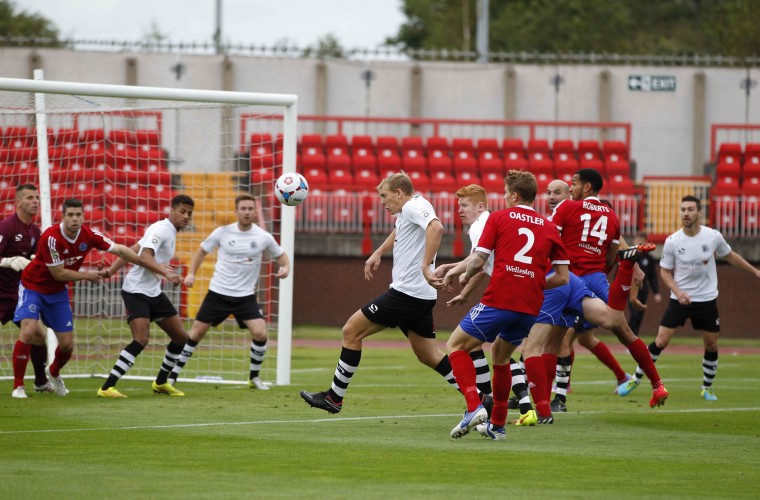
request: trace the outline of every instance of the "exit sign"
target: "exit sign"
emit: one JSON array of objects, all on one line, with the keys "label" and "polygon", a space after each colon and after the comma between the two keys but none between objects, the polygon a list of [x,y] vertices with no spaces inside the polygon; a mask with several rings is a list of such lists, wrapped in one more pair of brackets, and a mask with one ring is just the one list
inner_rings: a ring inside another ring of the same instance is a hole
[{"label": "exit sign", "polygon": [[630,75],[628,78],[628,89],[632,91],[654,92],[661,91],[668,91],[672,92],[676,90],[676,76],[652,75]]}]

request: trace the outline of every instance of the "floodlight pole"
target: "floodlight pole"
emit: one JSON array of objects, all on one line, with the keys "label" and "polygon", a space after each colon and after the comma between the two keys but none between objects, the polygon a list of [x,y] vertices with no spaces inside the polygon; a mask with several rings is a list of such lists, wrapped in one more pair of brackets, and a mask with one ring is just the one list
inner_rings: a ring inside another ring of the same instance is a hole
[{"label": "floodlight pole", "polygon": [[476,48],[478,55],[478,63],[488,63],[489,41],[489,0],[478,0],[478,9],[476,31]]}]

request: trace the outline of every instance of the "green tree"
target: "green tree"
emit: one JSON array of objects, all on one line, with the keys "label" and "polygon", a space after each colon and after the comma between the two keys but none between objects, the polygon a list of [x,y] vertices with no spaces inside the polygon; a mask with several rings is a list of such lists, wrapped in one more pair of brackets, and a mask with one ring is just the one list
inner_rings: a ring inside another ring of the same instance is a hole
[{"label": "green tree", "polygon": [[7,45],[10,43],[3,38],[13,37],[42,39],[47,41],[46,45],[51,45],[55,46],[60,45],[59,38],[59,30],[51,21],[38,14],[30,14],[22,11],[17,13],[15,4],[9,0],[0,0],[0,45]]},{"label": "green tree", "polygon": [[[490,0],[490,51],[527,52],[580,52],[671,55],[690,54],[719,54],[735,56],[750,56],[760,54],[760,9],[756,1],[738,0]],[[477,0],[404,0],[402,10],[407,19],[396,35],[385,42],[403,49],[425,49],[432,50],[469,48],[463,46],[465,32],[474,40]]]},{"label": "green tree", "polygon": [[337,37],[333,33],[329,33],[318,39],[316,45],[309,46],[304,50],[303,57],[314,57],[320,59],[335,59],[344,58],[346,54]]}]

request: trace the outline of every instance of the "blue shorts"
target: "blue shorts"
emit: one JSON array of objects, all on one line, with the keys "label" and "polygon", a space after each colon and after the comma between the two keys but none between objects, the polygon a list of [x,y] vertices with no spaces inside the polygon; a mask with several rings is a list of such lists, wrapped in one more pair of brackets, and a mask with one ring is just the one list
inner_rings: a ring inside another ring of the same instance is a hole
[{"label": "blue shorts", "polygon": [[[606,303],[608,302],[609,289],[610,285],[605,274],[600,272],[588,274],[580,277],[586,284],[588,288],[598,297]],[[576,329],[576,333],[580,333],[594,328],[597,326],[585,321],[581,316],[580,321],[580,326]]]},{"label": "blue shorts", "polygon": [[569,273],[569,284],[544,291],[544,300],[538,317],[536,323],[555,325],[562,326],[566,328],[572,327],[577,317],[582,315],[582,304],[585,297],[597,297],[586,285],[584,281],[573,273]]},{"label": "blue shorts", "polygon": [[73,317],[67,288],[59,292],[51,294],[46,294],[27,289],[19,283],[19,298],[14,316],[14,322],[19,322],[24,319],[41,320],[48,326],[58,333],[64,333],[73,331]]},{"label": "blue shorts", "polygon": [[498,337],[518,347],[528,335],[532,326],[535,322],[536,316],[524,313],[490,307],[480,303],[472,308],[459,325],[467,334],[485,342],[494,342]]}]

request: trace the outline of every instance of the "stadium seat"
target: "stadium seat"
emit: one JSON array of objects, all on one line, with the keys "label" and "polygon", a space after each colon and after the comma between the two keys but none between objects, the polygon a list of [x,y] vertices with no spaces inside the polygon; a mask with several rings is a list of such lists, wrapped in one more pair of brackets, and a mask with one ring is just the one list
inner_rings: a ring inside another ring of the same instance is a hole
[{"label": "stadium seat", "polygon": [[36,129],[22,126],[10,126],[5,129],[3,136],[6,147],[10,149],[16,149],[31,148],[36,145]]},{"label": "stadium seat", "polygon": [[760,175],[754,175],[752,176],[745,176],[741,182],[742,194],[747,195],[752,195],[756,196],[760,195]]},{"label": "stadium seat", "polygon": [[602,158],[600,146],[598,141],[592,140],[582,140],[578,142],[578,154],[579,160],[601,160]]},{"label": "stadium seat", "polygon": [[543,139],[529,139],[527,146],[527,155],[529,159],[533,158],[538,159],[549,158],[550,156],[549,144],[547,140]]},{"label": "stadium seat", "polygon": [[740,163],[733,161],[733,157],[729,156],[718,162],[716,169],[716,177],[733,177],[737,178],[741,177],[742,172],[742,168]]},{"label": "stadium seat", "polygon": [[52,145],[54,147],[58,147],[70,149],[71,148],[79,145],[79,131],[74,128],[61,128],[55,133]]},{"label": "stadium seat", "polygon": [[[306,167],[302,169],[302,173],[307,180],[311,191],[317,189],[326,190],[329,184],[328,177],[324,169],[317,167]],[[274,174],[272,173],[271,183],[274,181]],[[271,173],[271,168],[266,170]]]},{"label": "stadium seat", "polygon": [[[135,143],[138,147],[141,146],[160,147],[161,143],[161,139],[159,130],[153,129],[137,129],[134,134]],[[271,135],[265,133],[265,135],[269,136],[269,142],[271,142]]]},{"label": "stadium seat", "polygon": [[394,136],[378,136],[376,139],[376,150],[379,157],[382,150],[390,150],[397,155],[399,154],[399,144],[398,139]]},{"label": "stadium seat", "polygon": [[170,186],[158,184],[156,185],[151,185],[147,186],[148,194],[148,208],[155,211],[162,211],[169,207],[172,199],[176,194]]},{"label": "stadium seat", "polygon": [[574,144],[572,140],[566,139],[557,139],[553,141],[552,150],[552,155],[555,160],[561,155],[565,155],[569,158],[576,158],[576,149]]},{"label": "stadium seat", "polygon": [[608,178],[607,184],[608,188],[606,191],[613,194],[618,195],[635,194],[636,188],[629,176],[617,174]]},{"label": "stadium seat", "polygon": [[497,152],[489,151],[484,151],[479,153],[478,162],[479,171],[481,176],[485,176],[486,174],[493,173],[503,176],[504,172],[504,162],[502,158],[500,158]]},{"label": "stadium seat", "polygon": [[712,191],[713,194],[722,196],[725,195],[740,195],[741,193],[740,185],[738,177],[733,177],[728,176],[724,177],[719,177],[716,181]]},{"label": "stadium seat", "polygon": [[718,163],[724,162],[725,163],[741,164],[742,151],[742,147],[740,143],[721,143],[719,147],[717,158]]},{"label": "stadium seat", "polygon": [[444,153],[444,150],[433,150],[428,158],[428,168],[432,178],[436,173],[443,172],[448,174],[452,174],[453,164],[451,157]]},{"label": "stadium seat", "polygon": [[605,169],[607,176],[621,175],[625,177],[631,177],[631,172],[630,163],[615,153],[612,153],[609,158],[605,159]]},{"label": "stadium seat", "polygon": [[502,141],[502,150],[503,156],[505,160],[510,159],[525,158],[525,147],[522,139],[516,138],[507,138]]},{"label": "stadium seat", "polygon": [[302,150],[301,161],[304,169],[313,167],[322,169],[324,170],[326,166],[326,158],[321,148],[322,147],[308,146],[304,146]]},{"label": "stadium seat", "polygon": [[414,171],[419,172],[427,172],[428,167],[426,158],[425,157],[425,150],[422,139],[416,136],[412,136],[410,137],[403,137],[401,143],[401,163],[404,170],[409,173]]},{"label": "stadium seat", "polygon": [[440,170],[433,173],[431,173],[431,192],[451,194],[458,190],[457,181],[450,172]]},{"label": "stadium seat", "polygon": [[428,158],[437,157],[451,157],[451,148],[447,138],[439,136],[432,136],[427,138],[426,143],[426,153]]},{"label": "stadium seat", "polygon": [[475,146],[471,138],[453,138],[451,144],[451,150],[454,155],[458,152],[465,151],[471,156],[475,156]]},{"label": "stadium seat", "polygon": [[380,181],[375,169],[363,169],[359,168],[354,170],[354,178],[356,189],[359,191],[373,192],[379,183]]},{"label": "stadium seat", "polygon": [[257,144],[252,143],[250,149],[250,166],[252,170],[258,168],[268,168],[273,166],[275,162],[274,153],[270,144],[261,143]]},{"label": "stadium seat", "polygon": [[604,141],[602,147],[602,155],[605,160],[608,160],[612,155],[616,155],[620,158],[624,160],[629,160],[629,154],[628,147],[623,141],[613,140]]},{"label": "stadium seat", "polygon": [[541,194],[546,192],[549,184],[556,177],[545,172],[541,172],[535,174],[537,185],[537,193]]},{"label": "stadium seat", "polygon": [[483,138],[477,140],[476,149],[477,156],[481,159],[484,153],[491,153],[495,157],[500,157],[501,153],[497,140],[492,138]]},{"label": "stadium seat", "polygon": [[108,142],[113,146],[118,144],[123,145],[134,146],[136,143],[136,138],[134,132],[124,129],[112,129],[108,132],[107,137]]},{"label": "stadium seat", "polygon": [[465,172],[475,174],[478,172],[478,162],[474,155],[474,151],[461,150],[453,152],[453,166],[455,174]]},{"label": "stadium seat", "polygon": [[560,154],[555,153],[555,175],[559,178],[566,174],[570,174],[570,178],[578,169],[578,161],[574,157],[565,152],[558,153]]},{"label": "stadium seat", "polygon": [[314,148],[320,152],[324,153],[324,145],[322,136],[319,134],[303,134],[301,138],[301,147],[302,151],[308,148]]},{"label": "stadium seat", "polygon": [[365,149],[361,149],[361,150],[353,152],[351,158],[351,167],[355,172],[361,170],[377,170],[378,161],[377,158],[373,152],[369,152]]},{"label": "stadium seat", "polygon": [[504,193],[504,175],[493,172],[489,172],[482,175],[482,186],[488,194],[495,193]]},{"label": "stadium seat", "polygon": [[755,165],[760,169],[760,143],[748,143],[745,147],[744,161],[743,165],[745,169],[749,166]]},{"label": "stadium seat", "polygon": [[535,152],[532,157],[528,159],[529,166],[528,170],[535,175],[541,174],[555,177],[554,166],[554,162],[547,156],[540,152]]},{"label": "stadium seat", "polygon": [[0,149],[0,163],[13,164],[17,164],[25,162],[28,163],[36,163],[37,157],[37,149],[33,147],[11,148],[5,147]]},{"label": "stadium seat", "polygon": [[351,137],[350,145],[352,153],[356,153],[362,150],[367,154],[375,155],[375,148],[373,142],[372,136],[366,135],[355,135]]},{"label": "stadium seat", "polygon": [[354,187],[354,177],[348,168],[335,168],[328,171],[328,183],[327,188],[331,191],[351,191]]},{"label": "stadium seat", "polygon": [[602,160],[593,158],[589,159],[589,158],[584,157],[580,159],[580,168],[588,168],[596,170],[605,177],[606,175],[606,169],[604,168],[604,164]]},{"label": "stadium seat", "polygon": [[168,170],[166,155],[162,148],[154,146],[142,146],[137,148],[136,147],[138,169],[151,172],[162,171]]},{"label": "stadium seat", "polygon": [[326,160],[327,168],[328,172],[336,169],[347,170],[351,170],[351,159],[349,155],[347,146],[341,146],[335,145],[332,147],[328,148]]},{"label": "stadium seat", "polygon": [[117,243],[123,244],[127,246],[131,246],[138,242],[141,236],[133,224],[125,222],[115,222],[111,221],[110,226],[109,234],[114,240]]},{"label": "stadium seat", "polygon": [[523,171],[528,170],[528,160],[521,156],[517,156],[517,153],[513,152],[508,155],[505,153],[504,161],[504,165],[505,171],[513,170],[521,170]]},{"label": "stadium seat", "polygon": [[457,189],[467,185],[474,184],[481,185],[481,178],[477,173],[468,171],[455,171],[455,177],[457,184]]},{"label": "stadium seat", "polygon": [[341,149],[343,154],[348,154],[348,141],[346,136],[342,134],[331,134],[326,136],[325,141],[325,148],[328,153],[332,150],[337,149]]},{"label": "stadium seat", "polygon": [[414,171],[408,173],[412,181],[415,191],[423,193],[429,193],[432,189],[432,184],[430,176],[424,172]]}]

